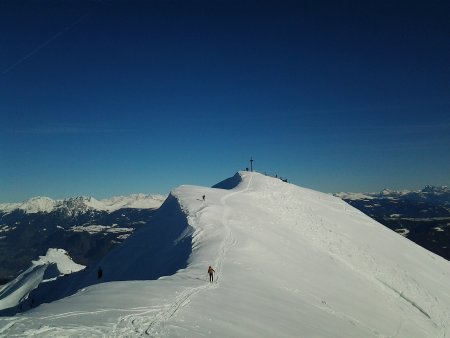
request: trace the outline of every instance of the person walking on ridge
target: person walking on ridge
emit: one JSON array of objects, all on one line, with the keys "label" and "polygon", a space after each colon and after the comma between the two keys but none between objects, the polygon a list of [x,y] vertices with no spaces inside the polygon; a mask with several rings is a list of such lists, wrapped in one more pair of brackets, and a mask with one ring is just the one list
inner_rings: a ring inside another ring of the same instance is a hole
[{"label": "person walking on ridge", "polygon": [[209,277],[209,281],[212,282],[213,282],[213,275],[215,272],[215,270],[210,266],[209,265],[208,271]]}]

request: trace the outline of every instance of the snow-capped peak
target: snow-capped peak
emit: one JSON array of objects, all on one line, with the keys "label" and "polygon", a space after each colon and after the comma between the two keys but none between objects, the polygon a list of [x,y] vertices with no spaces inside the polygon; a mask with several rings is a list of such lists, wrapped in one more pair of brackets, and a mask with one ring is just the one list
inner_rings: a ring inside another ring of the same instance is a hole
[{"label": "snow-capped peak", "polygon": [[[146,227],[142,227],[95,266],[56,281],[54,290],[50,285],[35,294],[40,303],[49,303],[21,316],[0,318],[0,335],[13,336],[27,335],[76,336],[229,337],[418,337],[446,337],[450,335],[450,266],[448,261],[422,248],[378,223],[338,198],[251,172],[242,172],[212,188],[184,185],[174,189]],[[53,302],[55,293],[65,288],[71,289],[72,297]],[[210,282],[207,275],[208,265],[215,270],[214,281]]]},{"label": "snow-capped peak", "polygon": [[438,196],[444,194],[450,194],[450,189],[445,186],[434,186],[427,185],[423,189],[417,190],[398,190],[384,189],[379,192],[368,192],[364,193],[344,192],[334,193],[333,195],[340,198],[347,200],[368,200],[376,198],[385,198],[409,196],[420,196],[433,195]]},{"label": "snow-capped peak", "polygon": [[36,260],[31,263],[34,265],[41,265],[55,263],[61,275],[62,274],[67,274],[82,270],[85,266],[75,263],[69,255],[66,250],[62,249],[53,248],[49,248],[45,256],[41,256]]},{"label": "snow-capped peak", "polygon": [[0,310],[11,308],[23,304],[31,292],[43,283],[54,281],[61,276],[77,272],[84,269],[85,266],[75,263],[64,249],[49,248],[45,256],[40,256],[37,260],[33,261],[31,267],[20,274],[17,278],[0,288]]},{"label": "snow-capped peak", "polygon": [[27,201],[20,203],[8,203],[0,204],[0,211],[9,212],[18,209],[22,210],[27,213],[51,212],[55,207],[58,202],[50,198],[38,196],[32,198]]},{"label": "snow-capped peak", "polygon": [[446,186],[438,186],[426,185],[421,191],[425,193],[430,193],[439,194],[446,193],[450,193],[450,189]]},{"label": "snow-capped peak", "polygon": [[22,203],[8,203],[0,204],[0,211],[7,212],[11,212],[15,210],[21,210],[27,213],[49,213],[56,210],[62,210],[67,214],[73,216],[92,210],[112,212],[122,208],[149,209],[158,209],[166,197],[161,195],[133,194],[129,196],[119,196],[106,199],[98,200],[93,197],[81,196],[74,197],[62,200],[56,200],[46,197],[34,197]]}]

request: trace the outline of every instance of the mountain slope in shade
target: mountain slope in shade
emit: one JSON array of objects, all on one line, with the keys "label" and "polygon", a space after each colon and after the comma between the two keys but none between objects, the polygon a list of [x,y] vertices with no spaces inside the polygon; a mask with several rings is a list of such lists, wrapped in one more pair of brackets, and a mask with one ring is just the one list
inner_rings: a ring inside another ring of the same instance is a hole
[{"label": "mountain slope in shade", "polygon": [[38,284],[51,281],[61,276],[82,270],[86,267],[76,263],[70,258],[65,250],[61,249],[56,249],[50,248],[45,256],[41,256],[35,261],[33,261],[31,267],[26,270],[13,281],[0,288],[0,310],[7,309],[18,305],[26,301],[30,292],[40,285]]},{"label": "mountain slope in shade", "polygon": [[[47,304],[17,316],[0,318],[0,335],[83,336],[141,336],[188,337],[209,336],[232,337],[444,337],[450,335],[450,264],[444,260],[381,225],[338,198],[292,185],[256,173],[242,172],[212,188],[182,186],[174,190],[152,221],[153,231],[142,227],[98,264],[104,268],[104,279],[96,280],[96,268],[79,272],[77,280],[71,279],[70,288],[82,288],[75,295]],[[208,283],[206,271],[210,264],[216,270],[215,283]]]}]

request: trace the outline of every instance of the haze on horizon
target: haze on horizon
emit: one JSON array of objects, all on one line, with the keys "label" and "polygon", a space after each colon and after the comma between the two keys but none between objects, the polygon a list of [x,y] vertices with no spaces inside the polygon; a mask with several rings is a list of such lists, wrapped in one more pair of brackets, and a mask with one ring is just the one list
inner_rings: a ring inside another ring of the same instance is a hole
[{"label": "haze on horizon", "polygon": [[248,166],[248,158],[253,155],[256,171],[286,177],[293,183],[325,192],[349,191],[362,192],[390,189],[418,189],[426,185],[450,185],[450,69],[448,65],[450,54],[450,3],[443,1],[396,2],[274,1],[73,1],[26,1],[5,1],[0,4],[0,28],[4,33],[0,38],[0,202],[18,202],[39,195],[57,199],[79,195],[93,196],[98,199],[135,193],[164,193],[181,184],[210,185]]}]

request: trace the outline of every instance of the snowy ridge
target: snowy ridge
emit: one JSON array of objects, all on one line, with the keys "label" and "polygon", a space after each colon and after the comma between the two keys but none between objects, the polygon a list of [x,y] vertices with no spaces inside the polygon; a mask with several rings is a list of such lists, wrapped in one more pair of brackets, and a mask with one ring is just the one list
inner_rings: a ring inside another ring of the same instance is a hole
[{"label": "snowy ridge", "polygon": [[40,256],[38,260],[32,262],[32,264],[36,266],[38,265],[42,265],[54,263],[56,266],[60,274],[69,274],[74,272],[79,271],[85,268],[85,266],[75,263],[64,249],[60,249],[50,248],[47,252],[45,256]]},{"label": "snowy ridge", "polygon": [[[292,185],[256,173],[242,172],[212,188],[182,186],[173,190],[148,227],[140,229],[98,264],[103,268],[105,283],[96,284],[96,267],[79,273],[76,280],[68,277],[73,288],[77,284],[80,291],[73,296],[40,306],[34,310],[17,316],[0,318],[0,335],[77,336],[108,336],[195,337],[202,336],[243,337],[445,337],[450,335],[450,264],[376,222],[338,198]],[[215,283],[207,283],[206,269],[210,264],[216,270]]]},{"label": "snowy ridge", "polygon": [[129,196],[119,196],[106,199],[98,200],[92,197],[79,196],[63,200],[54,200],[47,197],[35,197],[23,203],[8,203],[0,204],[0,211],[9,213],[15,210],[21,210],[27,213],[49,213],[56,210],[64,210],[70,215],[75,215],[90,210],[94,210],[112,212],[122,208],[149,209],[157,209],[167,197],[159,195],[133,194]]},{"label": "snowy ridge", "polygon": [[[178,270],[186,267],[187,261],[192,250],[192,243],[189,236],[183,236],[190,228],[182,209],[176,196],[176,192],[172,192],[160,208],[152,220],[152,227],[143,227],[134,232],[125,242],[120,245],[104,258],[93,270],[96,271],[97,267],[101,266],[104,271],[104,276],[103,281],[136,280],[141,280],[156,279],[162,276],[172,275]],[[95,280],[95,273],[88,277],[84,283],[89,284]]]},{"label": "snowy ridge", "polygon": [[7,309],[18,305],[24,302],[28,297],[31,291],[38,287],[40,283],[56,279],[57,277],[79,271],[86,267],[76,263],[71,259],[66,251],[62,249],[56,249],[50,248],[47,252],[45,256],[40,256],[37,260],[32,262],[32,266],[11,282],[3,286],[0,290],[0,310]]}]

